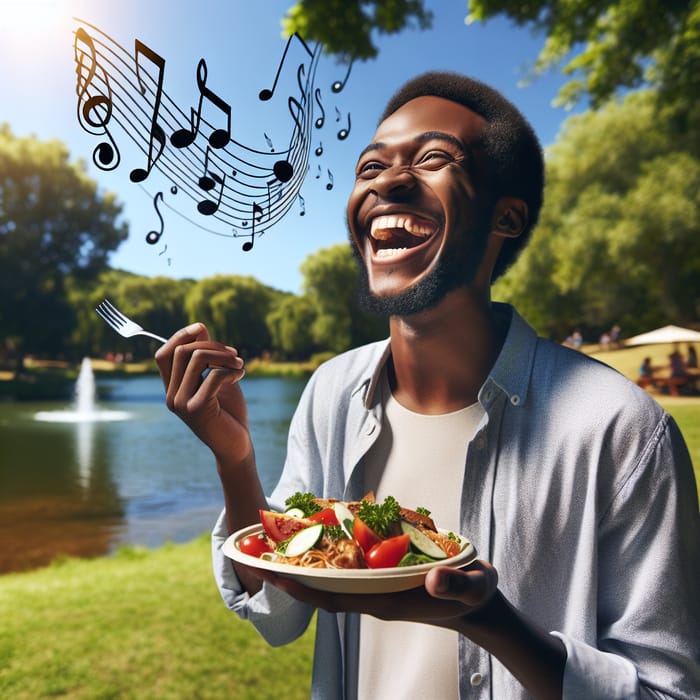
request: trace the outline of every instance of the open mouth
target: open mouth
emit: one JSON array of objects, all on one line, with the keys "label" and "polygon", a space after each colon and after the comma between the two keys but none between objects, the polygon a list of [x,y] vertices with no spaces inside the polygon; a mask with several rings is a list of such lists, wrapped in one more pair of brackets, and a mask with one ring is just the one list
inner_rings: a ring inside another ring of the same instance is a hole
[{"label": "open mouth", "polygon": [[435,222],[410,214],[394,214],[378,216],[371,221],[370,235],[373,249],[376,257],[390,257],[411,248],[419,246],[430,238],[436,233],[438,228]]}]

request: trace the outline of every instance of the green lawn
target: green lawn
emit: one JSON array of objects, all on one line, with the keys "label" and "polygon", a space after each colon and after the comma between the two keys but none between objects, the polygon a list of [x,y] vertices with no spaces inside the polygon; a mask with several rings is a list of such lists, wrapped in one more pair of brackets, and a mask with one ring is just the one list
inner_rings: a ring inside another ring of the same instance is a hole
[{"label": "green lawn", "polygon": [[158,700],[226,700],[305,699],[309,698],[313,629],[292,645],[272,650],[250,626],[225,609],[212,578],[208,536],[184,545],[169,545],[153,551],[125,549],[114,557],[91,560],[69,560],[38,571],[0,576],[0,697],[15,700],[37,700],[42,698]]}]

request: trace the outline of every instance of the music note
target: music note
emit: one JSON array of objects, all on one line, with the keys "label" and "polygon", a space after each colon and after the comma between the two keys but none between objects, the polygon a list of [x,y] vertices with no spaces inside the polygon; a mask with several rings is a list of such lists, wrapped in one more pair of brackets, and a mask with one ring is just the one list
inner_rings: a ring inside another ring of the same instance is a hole
[{"label": "music note", "polygon": [[197,210],[202,214],[206,216],[211,216],[217,212],[221,203],[226,180],[226,177],[223,172],[217,173],[212,170],[209,165],[209,149],[208,147],[205,156],[204,173],[199,179],[199,187],[205,191],[210,193],[218,184],[219,188],[217,201],[206,199],[201,200],[197,205]]},{"label": "music note", "polygon": [[163,250],[157,255],[161,256],[167,252],[167,243],[166,243]]},{"label": "music note", "polygon": [[316,88],[314,93],[316,101],[321,112],[321,116],[315,120],[315,127],[319,129],[322,128],[325,122],[325,111],[323,105],[321,101],[321,93],[320,88]]},{"label": "music note", "polygon": [[335,121],[338,122],[340,121],[342,115],[338,107],[336,105],[335,110],[336,117]]},{"label": "music note", "polygon": [[329,191],[333,189],[334,184],[334,180],[332,172],[331,173],[330,168],[328,171],[329,181],[326,185],[326,189],[329,190]]},{"label": "music note", "polygon": [[184,128],[176,130],[170,137],[171,142],[174,147],[179,149],[187,147],[193,143],[199,133],[203,103],[205,98],[225,114],[226,120],[226,128],[213,130],[208,139],[211,148],[222,149],[229,143],[231,136],[231,106],[206,86],[207,76],[207,68],[205,59],[200,59],[197,69],[197,84],[200,95],[197,110],[191,109],[190,129]]},{"label": "music note", "polygon": [[315,177],[315,179],[319,179],[322,173],[322,169],[320,164],[318,164],[317,173]]},{"label": "music note", "polygon": [[306,212],[305,207],[305,201],[301,194],[298,194],[298,199],[300,207],[300,216],[304,216]]},{"label": "music note", "polygon": [[245,242],[242,246],[242,250],[247,252],[253,249],[255,237],[255,225],[257,220],[258,224],[262,219],[264,213],[262,207],[254,202],[253,205],[253,216],[251,224],[251,240]]},{"label": "music note", "polygon": [[315,150],[315,155],[320,157],[323,153],[323,146],[322,142],[320,142],[318,147]]},{"label": "music note", "polygon": [[[203,165],[203,173],[199,178],[198,183],[200,188],[206,191],[210,191],[215,187],[217,183],[221,184],[223,176],[216,173],[211,170],[209,165],[209,161],[211,150],[208,145],[205,152],[205,157]],[[235,176],[235,171],[233,171],[233,175]]]},{"label": "music note", "polygon": [[273,172],[277,180],[282,183],[286,183],[292,179],[294,171],[292,164],[286,160],[278,160],[273,166]]},{"label": "music note", "polygon": [[342,128],[338,131],[337,136],[338,140],[345,140],[348,136],[350,132],[351,128],[351,122],[350,113],[348,113],[347,122],[347,127]]},{"label": "music note", "polygon": [[261,101],[268,101],[273,97],[281,72],[288,50],[292,41],[295,37],[299,40],[309,56],[313,56],[313,55],[308,46],[299,35],[296,33],[289,37],[286,44],[274,78],[273,84],[271,89],[265,88],[260,91],[258,96]]},{"label": "music note", "polygon": [[273,152],[274,151],[274,147],[272,142],[269,136],[264,131],[264,137],[269,147],[271,152]]},{"label": "music note", "polygon": [[[110,141],[104,141],[98,144],[93,151],[93,163],[102,170],[109,171],[116,169],[120,162],[120,154],[115,142],[107,127],[112,115],[113,104],[111,88],[106,72],[101,70],[104,83],[107,94],[90,95],[90,90],[95,88],[98,66],[96,49],[93,40],[81,26],[76,31],[74,45],[74,57],[76,64],[76,70],[77,118],[80,125],[87,133],[105,135]],[[83,72],[86,56],[90,58],[86,76]],[[88,48],[87,53],[83,47],[78,49],[80,41]]]},{"label": "music note", "polygon": [[164,231],[164,221],[158,206],[158,200],[163,201],[163,194],[160,190],[154,197],[153,202],[156,213],[160,221],[160,231],[151,230],[146,236],[146,242],[152,245],[156,244],[161,237]]},{"label": "music note", "polygon": [[345,77],[342,81],[336,81],[332,83],[331,89],[334,93],[338,93],[342,91],[348,79],[354,61],[350,61]]},{"label": "music note", "polygon": [[[157,87],[155,93],[155,100],[151,120],[146,169],[140,168],[134,168],[130,174],[130,181],[137,183],[144,181],[149,175],[153,167],[161,156],[166,144],[165,132],[158,122],[158,116],[160,107],[164,76],[165,60],[147,46],[137,39],[135,43],[135,54],[136,76],[142,95],[146,96],[146,86],[142,79],[139,57],[142,55],[148,58],[158,68]],[[154,156],[154,146],[157,142],[157,149]]]}]

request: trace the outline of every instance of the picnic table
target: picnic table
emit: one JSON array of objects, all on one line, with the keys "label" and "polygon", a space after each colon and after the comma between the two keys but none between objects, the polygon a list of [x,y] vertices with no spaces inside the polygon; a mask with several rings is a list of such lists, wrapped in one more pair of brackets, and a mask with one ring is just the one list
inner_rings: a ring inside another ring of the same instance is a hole
[{"label": "picnic table", "polygon": [[684,376],[678,376],[662,375],[654,373],[650,375],[642,376],[638,378],[636,383],[641,387],[645,388],[650,387],[657,389],[672,396],[679,396],[681,393],[681,389],[695,390],[697,383],[700,379],[700,369],[696,368],[686,368]]}]

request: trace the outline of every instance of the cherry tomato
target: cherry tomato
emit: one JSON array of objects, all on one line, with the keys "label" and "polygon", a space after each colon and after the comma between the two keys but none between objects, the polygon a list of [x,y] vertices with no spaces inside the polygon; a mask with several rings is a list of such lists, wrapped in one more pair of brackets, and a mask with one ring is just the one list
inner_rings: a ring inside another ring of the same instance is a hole
[{"label": "cherry tomato", "polygon": [[315,522],[319,522],[323,524],[328,526],[333,525],[339,525],[339,522],[333,508],[328,508],[320,511],[308,517],[308,519]]},{"label": "cherry tomato", "polygon": [[366,553],[365,557],[368,567],[373,568],[384,568],[395,567],[408,551],[410,543],[410,537],[406,534],[404,534],[386,539],[376,544]]},{"label": "cherry tomato", "polygon": [[381,541],[380,535],[378,535],[361,520],[357,517],[355,517],[352,531],[353,537],[358,544],[365,553],[369,551],[372,547]]},{"label": "cherry tomato", "polygon": [[240,551],[248,555],[255,557],[259,557],[264,553],[273,551],[273,549],[268,543],[264,537],[260,535],[249,535],[242,540],[239,545]]}]

